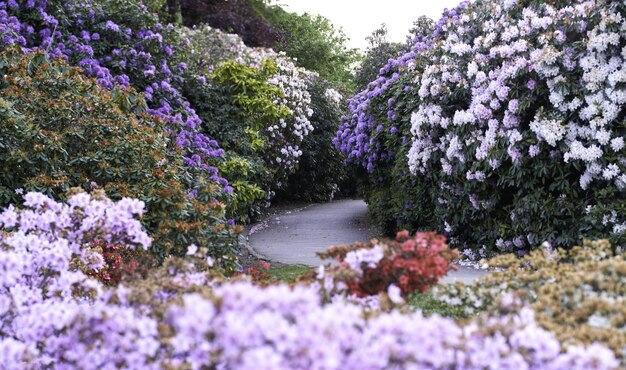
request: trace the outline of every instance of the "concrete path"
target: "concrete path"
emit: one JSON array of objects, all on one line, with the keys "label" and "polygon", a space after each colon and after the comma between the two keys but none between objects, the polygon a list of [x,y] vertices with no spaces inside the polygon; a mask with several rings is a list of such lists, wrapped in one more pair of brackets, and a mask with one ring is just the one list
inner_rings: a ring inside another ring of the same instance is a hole
[{"label": "concrete path", "polygon": [[[328,246],[350,244],[359,241],[368,241],[378,233],[368,224],[367,209],[366,203],[361,200],[339,200],[328,203],[309,205],[298,209],[288,210],[270,217],[252,227],[248,233],[248,242],[253,251],[268,259],[287,264],[298,264],[312,266],[318,266],[324,262],[316,256],[316,252],[324,251]],[[486,272],[462,266],[457,272],[453,272],[443,280],[447,282],[457,281],[470,282]]]}]

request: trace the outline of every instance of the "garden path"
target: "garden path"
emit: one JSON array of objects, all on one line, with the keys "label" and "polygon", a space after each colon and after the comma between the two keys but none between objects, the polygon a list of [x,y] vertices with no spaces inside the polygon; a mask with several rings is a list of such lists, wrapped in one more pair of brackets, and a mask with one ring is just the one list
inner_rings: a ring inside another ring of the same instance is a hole
[{"label": "garden path", "polygon": [[[350,244],[356,241],[367,241],[377,235],[376,229],[369,224],[366,203],[362,200],[356,200],[346,199],[327,203],[307,205],[280,210],[249,228],[247,235],[248,241],[247,246],[251,248],[253,253],[270,260],[288,264],[297,264],[311,266],[318,266],[324,262],[316,256],[316,252],[324,251],[328,246]],[[461,265],[458,271],[452,272],[445,278],[443,282],[452,282],[458,280],[468,283],[485,274],[486,272]]]}]

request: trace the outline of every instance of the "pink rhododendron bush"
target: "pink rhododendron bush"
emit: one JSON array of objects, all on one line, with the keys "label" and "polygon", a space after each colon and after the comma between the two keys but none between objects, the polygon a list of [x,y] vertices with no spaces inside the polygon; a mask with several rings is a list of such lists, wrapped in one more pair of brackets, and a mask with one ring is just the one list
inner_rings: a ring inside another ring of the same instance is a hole
[{"label": "pink rhododendron bush", "polygon": [[99,241],[124,245],[128,248],[148,248],[150,240],[137,219],[143,212],[143,202],[126,198],[113,203],[100,192],[75,194],[65,203],[59,203],[39,193],[25,194],[24,209],[5,208],[0,215],[0,367],[9,369],[78,368],[82,369],[149,368],[308,369],[616,369],[619,365],[612,351],[598,344],[584,346],[573,344],[563,345],[553,334],[537,326],[533,311],[511,295],[504,296],[493,309],[463,325],[439,316],[426,317],[404,306],[393,304],[385,310],[364,310],[362,306],[338,296],[329,301],[322,299],[320,284],[295,286],[277,285],[262,288],[245,281],[227,281],[212,272],[206,248],[190,245],[187,260],[171,257],[147,278],[130,281],[110,289],[88,275],[104,266],[104,260],[98,249]]},{"label": "pink rhododendron bush", "polygon": [[351,101],[352,115],[346,117],[336,137],[336,145],[355,163],[368,170],[370,187],[367,195],[373,215],[391,233],[400,227],[433,230],[449,234],[451,245],[461,248],[524,252],[544,242],[571,247],[583,238],[609,238],[618,245],[624,245],[626,225],[626,148],[624,143],[626,94],[626,4],[622,1],[595,0],[581,1],[482,0],[462,3],[455,9],[446,11],[442,19],[414,40],[409,51],[383,68],[379,77]]}]

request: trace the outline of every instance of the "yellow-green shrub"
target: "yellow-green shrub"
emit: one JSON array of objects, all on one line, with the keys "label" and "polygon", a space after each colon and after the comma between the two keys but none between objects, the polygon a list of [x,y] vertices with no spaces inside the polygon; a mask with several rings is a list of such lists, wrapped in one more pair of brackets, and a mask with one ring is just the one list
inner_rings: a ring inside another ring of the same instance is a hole
[{"label": "yellow-green shrub", "polygon": [[437,287],[437,294],[441,300],[451,304],[464,306],[468,311],[483,310],[492,307],[505,291],[514,293],[531,305],[536,313],[538,323],[545,328],[554,332],[563,342],[578,342],[587,343],[600,342],[612,349],[625,365],[626,361],[626,255],[612,247],[607,240],[599,241],[585,241],[583,247],[575,247],[571,250],[557,249],[535,250],[523,258],[518,258],[511,254],[498,256],[487,263],[497,270],[468,286],[461,283]]}]

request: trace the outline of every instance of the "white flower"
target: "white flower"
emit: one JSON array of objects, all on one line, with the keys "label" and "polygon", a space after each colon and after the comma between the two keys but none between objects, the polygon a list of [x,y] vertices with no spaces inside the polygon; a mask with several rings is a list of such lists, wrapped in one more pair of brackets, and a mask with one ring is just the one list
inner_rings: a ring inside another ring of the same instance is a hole
[{"label": "white flower", "polygon": [[325,267],[324,265],[320,265],[317,270],[317,273],[316,277],[317,279],[321,279],[324,278],[325,274]]},{"label": "white flower", "polygon": [[384,257],[384,250],[380,245],[376,245],[374,248],[368,249],[363,248],[348,252],[344,260],[352,270],[362,273],[362,264],[365,263],[369,268],[374,268],[379,261]]},{"label": "white flower", "polygon": [[618,137],[613,139],[612,139],[610,143],[611,147],[614,152],[618,152],[623,149],[625,145],[624,142],[624,138],[622,137]]},{"label": "white flower", "polygon": [[197,245],[193,244],[189,245],[187,250],[186,255],[191,256],[195,255],[198,250],[198,249]]},{"label": "white flower", "polygon": [[594,314],[588,318],[587,324],[592,327],[597,328],[601,328],[606,329],[611,328],[611,322],[608,318],[596,313]]},{"label": "white flower", "polygon": [[395,304],[400,304],[404,303],[404,299],[402,297],[401,293],[401,289],[394,284],[390,284],[387,290],[387,294],[390,300]]},{"label": "white flower", "polygon": [[603,178],[606,180],[610,180],[620,175],[620,171],[619,167],[615,164],[609,164],[603,171]]},{"label": "white flower", "polygon": [[536,134],[538,139],[546,141],[552,147],[556,146],[557,141],[561,140],[565,136],[566,131],[559,121],[555,120],[540,119],[536,117],[534,121],[530,125],[531,130]]}]

